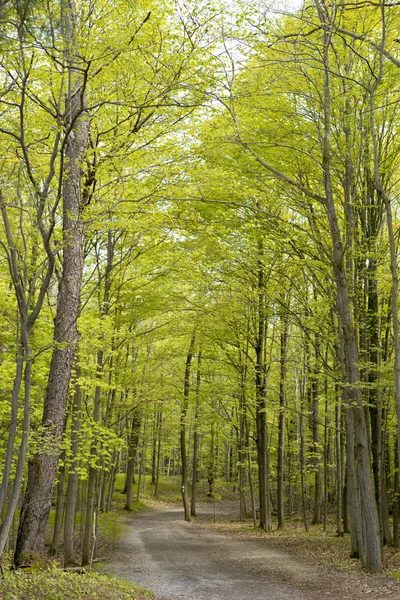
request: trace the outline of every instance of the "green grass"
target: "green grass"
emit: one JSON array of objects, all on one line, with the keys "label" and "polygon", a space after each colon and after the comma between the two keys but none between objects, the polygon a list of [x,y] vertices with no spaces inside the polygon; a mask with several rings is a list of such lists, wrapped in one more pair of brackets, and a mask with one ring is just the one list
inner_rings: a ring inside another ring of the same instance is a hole
[{"label": "green grass", "polygon": [[[164,476],[160,477],[157,497],[154,496],[155,486],[151,483],[151,479],[150,475],[146,475],[144,482],[144,493],[142,490],[140,496],[144,501],[155,499],[162,502],[171,503],[182,503],[181,488],[181,480],[180,476],[172,476],[168,478]],[[233,482],[224,482],[217,478],[214,485],[214,492],[216,497],[216,501],[230,501],[237,500],[237,492],[233,491]],[[206,479],[202,479],[197,486],[197,502],[202,503],[212,503],[215,501],[208,496],[209,486]],[[116,481],[116,491],[114,494],[114,499],[125,498],[121,491],[124,487],[125,481],[125,474],[118,474]],[[137,481],[133,487],[135,499],[137,492]],[[188,490],[189,496],[191,493],[191,481],[189,481]]]},{"label": "green grass", "polygon": [[398,580],[400,579],[400,571],[395,571],[391,573],[390,576],[395,579]]},{"label": "green grass", "polygon": [[5,579],[0,582],[0,598],[6,600],[77,600],[81,599],[92,600],[149,600],[154,597],[151,593],[131,584],[98,573],[78,574],[52,569],[40,571],[27,572],[5,572]]},{"label": "green grass", "polygon": [[[163,502],[171,502],[173,503],[182,501],[181,497],[180,488],[181,484],[180,477],[160,477],[159,486],[157,499]],[[133,487],[133,495],[134,501],[133,512],[137,512],[145,507],[146,498],[154,500],[155,496],[154,497],[155,486],[151,482],[151,476],[147,474],[141,483],[142,484],[140,497],[144,500],[139,502],[136,500],[137,492],[137,480]],[[126,500],[126,496],[123,492],[125,481],[125,474],[121,473],[116,476],[116,481],[114,495],[114,502],[122,507],[124,506]]]}]

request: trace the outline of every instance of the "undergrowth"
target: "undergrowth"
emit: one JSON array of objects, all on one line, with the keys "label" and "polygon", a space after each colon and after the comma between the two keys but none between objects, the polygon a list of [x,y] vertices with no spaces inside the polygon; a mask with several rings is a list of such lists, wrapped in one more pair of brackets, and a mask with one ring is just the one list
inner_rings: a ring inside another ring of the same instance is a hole
[{"label": "undergrowth", "polygon": [[14,572],[6,571],[5,576],[0,585],[0,598],[6,600],[76,600],[80,599],[95,600],[149,600],[154,597],[151,593],[131,584],[97,573],[78,574],[69,572],[64,572],[54,569],[33,571],[28,573],[19,571]]}]

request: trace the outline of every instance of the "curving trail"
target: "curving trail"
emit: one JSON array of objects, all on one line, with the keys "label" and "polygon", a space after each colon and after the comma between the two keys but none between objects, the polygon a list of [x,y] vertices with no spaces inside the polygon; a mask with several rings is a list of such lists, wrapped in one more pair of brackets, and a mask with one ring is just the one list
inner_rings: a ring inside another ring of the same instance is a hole
[{"label": "curving trail", "polygon": [[130,517],[127,522],[128,530],[107,559],[104,571],[152,590],[163,600],[320,600],[325,597],[340,600],[367,598],[378,600],[385,598],[400,599],[400,589],[389,584],[382,589],[382,580],[379,585],[380,589],[374,589],[374,580],[365,576],[349,576],[298,560],[288,553],[277,550],[266,540],[248,540],[238,539],[184,522],[182,510],[153,510]]}]

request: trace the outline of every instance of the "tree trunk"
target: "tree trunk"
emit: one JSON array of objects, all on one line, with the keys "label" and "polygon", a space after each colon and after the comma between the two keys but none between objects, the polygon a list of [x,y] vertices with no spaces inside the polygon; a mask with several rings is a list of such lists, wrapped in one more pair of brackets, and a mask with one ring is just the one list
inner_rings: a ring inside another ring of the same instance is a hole
[{"label": "tree trunk", "polygon": [[[68,94],[68,120],[65,126],[72,131],[66,139],[63,190],[63,247],[62,274],[59,287],[54,332],[54,344],[42,420],[43,432],[39,452],[28,461],[28,480],[24,500],[21,510],[14,562],[17,566],[24,564],[34,556],[42,554],[45,543],[46,530],[50,509],[63,429],[73,359],[78,339],[77,321],[79,313],[80,297],[83,269],[83,238],[81,186],[81,171],[83,158],[88,145],[89,122],[86,114],[85,91],[69,54],[69,80],[78,82],[71,85]],[[67,27],[66,42],[68,55],[73,48],[75,15],[71,5],[66,13]]]},{"label": "tree trunk", "polygon": [[72,459],[68,479],[66,498],[66,504],[64,528],[64,567],[76,566],[74,546],[75,512],[78,487],[79,449],[80,414],[81,406],[81,389],[77,381],[75,387],[74,399],[72,413],[71,417],[72,421],[71,428],[71,447]]},{"label": "tree trunk", "polygon": [[125,510],[132,511],[133,505],[133,481],[135,462],[140,434],[141,424],[141,412],[135,412],[132,419],[128,450],[128,460],[126,480],[126,499]]},{"label": "tree trunk", "polygon": [[260,529],[270,530],[269,497],[269,470],[266,407],[266,388],[265,371],[266,367],[264,359],[264,349],[266,330],[265,301],[265,281],[263,259],[263,247],[261,242],[259,242],[258,249],[258,271],[257,276],[258,289],[257,287],[258,300],[256,354],[255,375],[256,393],[256,415],[257,437],[258,476],[259,484],[259,489]]},{"label": "tree trunk", "polygon": [[343,489],[342,474],[343,471],[342,466],[342,445],[341,438],[342,434],[341,427],[341,412],[342,414],[341,400],[339,392],[339,386],[336,386],[336,468],[337,472],[336,485],[336,532],[338,536],[343,536],[342,511],[342,493]]},{"label": "tree trunk", "polygon": [[25,345],[26,359],[24,374],[24,407],[23,430],[16,470],[11,496],[8,502],[7,511],[0,530],[0,556],[2,556],[6,545],[10,529],[14,522],[14,516],[18,503],[24,473],[25,461],[28,448],[28,443],[30,431],[30,400],[31,390],[32,368],[32,360],[29,345]]},{"label": "tree trunk", "polygon": [[394,476],[393,497],[393,544],[395,548],[399,548],[399,529],[400,531],[399,522],[400,504],[399,500],[400,488],[399,481],[400,477],[399,470],[398,449],[397,446],[398,442],[396,438],[395,451],[395,472]]},{"label": "tree trunk", "polygon": [[316,363],[319,350],[319,344],[316,339],[315,346],[315,350],[316,354],[315,359],[315,364],[313,368],[313,379],[311,388],[312,406],[312,430],[313,442],[312,446],[314,474],[314,499],[313,520],[313,524],[321,524],[321,476],[320,453],[319,415],[319,389],[318,368]]},{"label": "tree trunk", "polygon": [[195,325],[192,335],[186,361],[184,380],[184,387],[180,419],[180,438],[181,460],[182,469],[181,478],[181,491],[184,510],[184,517],[186,521],[191,521],[190,506],[188,492],[188,461],[186,449],[186,419],[189,401],[191,364],[193,355],[196,337],[196,327]]},{"label": "tree trunk", "polygon": [[157,458],[156,467],[156,472],[155,487],[154,494],[156,498],[159,492],[159,488],[160,466],[161,457],[162,437],[163,414],[161,411],[158,414],[158,430],[157,428],[158,436]]},{"label": "tree trunk", "polygon": [[[89,565],[91,560],[91,545],[93,533],[93,521],[97,520],[92,518],[95,510],[96,482],[97,475],[100,471],[90,464],[89,466],[88,485],[88,489],[86,501],[85,524],[81,566]],[[94,424],[98,423],[100,419],[101,388],[98,384],[95,389],[93,420]],[[103,371],[104,363],[103,352],[101,348],[97,353],[97,371],[96,376],[100,381]],[[90,451],[91,462],[95,462],[97,454],[97,438],[92,439]]]},{"label": "tree trunk", "polygon": [[278,523],[278,529],[284,529],[284,473],[285,417],[286,397],[285,393],[286,377],[286,359],[287,349],[288,327],[288,314],[287,309],[283,311],[283,318],[281,314],[281,334],[280,357],[280,372],[279,395],[279,409],[278,432],[278,453],[277,476],[277,501]]},{"label": "tree trunk", "polygon": [[199,420],[200,398],[201,370],[201,365],[202,351],[199,349],[197,365],[196,390],[196,399],[194,419],[193,453],[192,478],[191,503],[191,516],[196,517],[196,504],[197,488],[198,466],[199,440],[200,435],[198,429],[199,425],[198,420]]},{"label": "tree trunk", "polygon": [[17,340],[17,346],[16,369],[15,377],[11,397],[11,405],[10,424],[7,442],[6,456],[4,462],[2,479],[0,489],[0,515],[3,510],[12,466],[15,440],[18,421],[18,403],[19,393],[23,376],[24,352],[22,341]]},{"label": "tree trunk", "polygon": [[[63,463],[59,470],[57,488],[57,493],[56,510],[54,527],[52,544],[50,550],[50,554],[54,556],[58,553],[61,538],[62,522],[64,506],[64,490],[65,470],[65,466]],[[62,452],[62,460],[65,460],[65,452]]]}]

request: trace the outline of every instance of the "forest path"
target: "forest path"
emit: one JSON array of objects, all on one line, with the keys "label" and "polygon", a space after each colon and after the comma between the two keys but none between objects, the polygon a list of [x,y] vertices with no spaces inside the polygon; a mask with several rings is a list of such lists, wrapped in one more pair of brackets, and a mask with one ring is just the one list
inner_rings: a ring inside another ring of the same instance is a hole
[{"label": "forest path", "polygon": [[150,589],[162,600],[320,600],[325,597],[339,600],[369,598],[376,600],[387,598],[400,599],[400,589],[385,585],[384,580],[361,575],[348,575],[300,560],[287,552],[276,550],[268,540],[242,540],[210,529],[198,528],[195,524],[183,522],[183,512],[175,508],[168,510],[152,510],[130,517],[127,521],[127,530],[107,559],[102,570],[116,576]]}]

